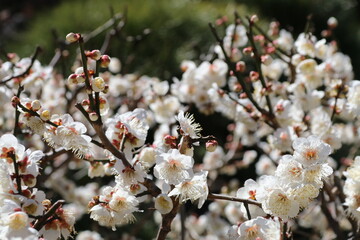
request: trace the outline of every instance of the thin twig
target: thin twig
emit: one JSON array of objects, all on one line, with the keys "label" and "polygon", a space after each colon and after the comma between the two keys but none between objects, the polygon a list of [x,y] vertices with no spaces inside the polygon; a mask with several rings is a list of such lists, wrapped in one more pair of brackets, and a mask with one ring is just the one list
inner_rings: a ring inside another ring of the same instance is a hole
[{"label": "thin twig", "polygon": [[33,227],[35,229],[39,231],[46,223],[47,219],[52,216],[61,205],[65,203],[65,201],[63,200],[59,200],[53,204],[49,210],[39,219],[36,221]]},{"label": "thin twig", "polygon": [[[238,72],[237,72],[235,64],[231,61],[226,52],[223,45],[223,41],[219,36],[213,24],[209,23],[209,26],[223,53],[226,61],[230,69],[228,70],[232,71],[235,76],[239,82],[243,90],[248,98],[258,111],[264,115],[265,116],[269,116],[269,112],[264,109],[257,103],[244,80],[245,79],[242,79]],[[264,121],[271,127],[275,129],[278,127],[277,123],[274,123],[265,119]],[[270,120],[272,120],[271,117]]]},{"label": "thin twig", "polygon": [[29,65],[25,71],[17,75],[13,75],[4,80],[0,82],[0,86],[1,85],[5,84],[15,78],[18,78],[23,77],[29,73],[38,55],[41,51],[41,48],[38,46],[37,46],[33,55],[31,59],[30,65]]},{"label": "thin twig", "polygon": [[320,204],[321,209],[325,216],[327,220],[329,225],[336,235],[337,235],[337,239],[345,239],[345,238],[342,231],[341,230],[339,224],[333,217],[331,213],[328,208],[325,198],[324,190],[323,192],[322,190],[320,195],[321,201],[321,206]]},{"label": "thin twig", "polygon": [[211,200],[224,200],[238,202],[250,204],[255,205],[261,207],[262,204],[261,203],[254,200],[249,199],[239,198],[231,196],[228,196],[220,194],[209,193],[208,198],[206,199]]},{"label": "thin twig", "polygon": [[257,49],[254,39],[253,26],[253,22],[249,19],[248,18],[249,24],[249,32],[247,32],[248,38],[252,47],[252,50],[254,54],[255,62],[256,67],[259,74],[259,78],[263,88],[266,90],[265,93],[265,97],[267,104],[269,113],[269,117],[271,117],[273,122],[277,127],[278,125],[276,118],[273,112],[273,108],[270,97],[269,96],[267,93],[268,91],[268,87],[265,80],[264,76],[262,72],[261,65],[261,57]]}]

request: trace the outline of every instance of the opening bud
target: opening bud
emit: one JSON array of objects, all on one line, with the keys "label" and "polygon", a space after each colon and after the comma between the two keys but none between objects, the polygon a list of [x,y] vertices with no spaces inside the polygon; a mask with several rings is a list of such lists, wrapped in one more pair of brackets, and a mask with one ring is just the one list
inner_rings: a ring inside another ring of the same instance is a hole
[{"label": "opening bud", "polygon": [[218,142],[215,140],[210,140],[206,142],[206,150],[209,152],[214,152],[216,149],[218,145]]},{"label": "opening bud", "polygon": [[8,60],[12,63],[15,63],[19,61],[20,60],[19,56],[15,53],[8,53],[7,56]]},{"label": "opening bud", "polygon": [[254,52],[253,51],[252,47],[247,47],[243,49],[243,53],[246,55],[250,55]]},{"label": "opening bud", "polygon": [[40,117],[42,120],[46,121],[50,119],[51,115],[49,111],[50,110],[45,110],[41,112]]},{"label": "opening bud", "polygon": [[101,52],[98,50],[92,50],[94,51],[88,52],[87,51],[86,56],[92,59],[97,61],[98,60],[101,58]]},{"label": "opening bud", "polygon": [[39,100],[34,100],[33,102],[32,100],[31,107],[33,111],[37,111],[41,108],[41,104]]},{"label": "opening bud", "polygon": [[167,135],[164,137],[164,142],[167,146],[168,145],[173,148],[176,148],[176,142],[177,138],[175,136]]},{"label": "opening bud", "polygon": [[70,85],[77,84],[78,83],[77,78],[78,75],[76,74],[71,74],[68,78],[68,84]]},{"label": "opening bud", "polygon": [[255,71],[251,71],[249,75],[251,80],[251,81],[255,81],[259,79],[259,73]]},{"label": "opening bud", "polygon": [[97,78],[93,79],[92,83],[92,87],[95,92],[100,92],[104,90],[105,88],[105,84],[106,86],[104,79],[100,77],[95,77]]},{"label": "opening bud", "polygon": [[91,121],[97,121],[98,120],[98,116],[96,112],[93,112],[89,114],[89,117]]},{"label": "opening bud", "polygon": [[111,60],[109,56],[107,55],[103,55],[102,57],[101,55],[100,61],[101,59],[100,66],[100,67],[105,68],[107,68],[109,65]]},{"label": "opening bud", "polygon": [[81,83],[85,82],[85,74],[83,73],[78,75],[77,74],[76,81],[77,79],[77,83]]},{"label": "opening bud", "polygon": [[252,15],[250,19],[251,23],[254,23],[258,22],[259,19],[257,15]]},{"label": "opening bud", "polygon": [[246,70],[246,66],[245,62],[241,61],[240,61],[236,63],[236,71],[239,72],[244,72]]},{"label": "opening bud", "polygon": [[81,35],[78,33],[74,33],[72,32],[66,35],[66,41],[70,43],[72,43],[76,42],[80,39]]}]

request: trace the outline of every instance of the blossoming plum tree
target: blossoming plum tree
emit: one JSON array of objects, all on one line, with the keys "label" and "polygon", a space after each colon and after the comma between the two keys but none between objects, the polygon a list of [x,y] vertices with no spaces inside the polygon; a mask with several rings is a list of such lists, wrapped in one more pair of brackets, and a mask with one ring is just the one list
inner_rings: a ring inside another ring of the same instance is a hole
[{"label": "blossoming plum tree", "polygon": [[[296,38],[276,22],[271,22],[268,32],[259,27],[257,15],[244,19],[236,14],[234,23],[216,21],[225,27],[224,36],[220,36],[220,28],[210,25],[216,43],[211,50],[211,57],[200,62],[184,60],[181,66],[183,73],[180,79],[161,81],[155,77],[119,73],[122,63],[117,58],[106,55],[110,39],[106,40],[100,50],[85,50],[86,36],[79,33],[69,33],[63,43],[78,45],[78,56],[71,68],[71,74],[61,73],[54,68],[56,62],[66,60],[61,49],[49,66],[42,66],[37,59],[40,49],[36,49],[33,57],[20,59],[16,54],[8,54],[0,66],[1,133],[0,146],[0,239],[67,239],[75,236],[77,240],[92,239],[136,239],[126,233],[117,231],[115,236],[94,228],[76,233],[76,224],[85,215],[100,225],[116,231],[118,227],[136,222],[137,218],[153,213],[159,228],[156,239],[257,239],[359,239],[360,200],[359,121],[360,106],[359,81],[354,80],[350,59],[339,51],[330,34],[337,24],[336,19],[330,17],[325,38],[319,39],[307,30]],[[202,127],[191,112],[194,107],[205,116],[219,113],[230,122],[228,129],[230,133],[224,145],[213,136],[204,136]],[[239,180],[238,169],[256,169],[256,178],[243,181]],[[192,203],[202,210],[189,215],[185,208]],[[124,18],[111,31],[110,38],[122,30]],[[224,175],[228,181],[221,184]]]}]

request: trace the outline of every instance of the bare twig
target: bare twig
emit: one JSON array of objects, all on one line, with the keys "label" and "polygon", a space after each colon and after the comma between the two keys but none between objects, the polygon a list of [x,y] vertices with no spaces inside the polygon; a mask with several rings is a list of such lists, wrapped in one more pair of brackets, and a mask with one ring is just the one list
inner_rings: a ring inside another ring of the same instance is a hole
[{"label": "bare twig", "polygon": [[325,196],[324,191],[321,191],[320,197],[321,199],[321,209],[325,216],[327,220],[329,225],[334,232],[337,236],[337,239],[346,239],[342,231],[341,230],[339,223],[333,217],[331,213],[328,208],[327,203],[325,199]]},{"label": "bare twig", "polygon": [[[264,116],[269,116],[269,112],[262,108],[256,101],[253,97],[251,92],[244,80],[239,74],[234,63],[231,61],[225,50],[223,45],[223,41],[219,36],[213,24],[209,23],[209,26],[214,36],[222,50],[223,53],[226,61],[230,69],[228,70],[232,71],[235,76],[239,82],[243,90],[248,98],[258,111],[264,115]],[[266,117],[265,122],[270,126],[275,129],[279,126],[275,120],[274,122],[274,118],[267,119],[267,117]]]},{"label": "bare twig", "polygon": [[238,202],[249,204],[255,205],[261,207],[261,203],[254,200],[248,199],[240,198],[229,196],[224,195],[220,194],[209,193],[208,198],[206,199],[211,200],[224,200]]}]

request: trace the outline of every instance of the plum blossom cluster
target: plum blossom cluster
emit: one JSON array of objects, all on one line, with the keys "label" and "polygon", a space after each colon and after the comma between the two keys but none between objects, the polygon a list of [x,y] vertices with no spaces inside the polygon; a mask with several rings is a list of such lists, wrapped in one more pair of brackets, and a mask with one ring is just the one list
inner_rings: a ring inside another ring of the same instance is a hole
[{"label": "plum blossom cluster", "polygon": [[[271,22],[268,30],[264,30],[258,25],[256,16],[242,18],[235,13],[235,21],[229,25],[224,19],[215,22],[220,26],[209,25],[216,42],[211,48],[207,57],[201,60],[184,60],[181,64],[182,75],[167,81],[122,70],[127,63],[106,55],[108,40],[101,49],[86,50],[87,38],[79,33],[68,33],[62,46],[77,45],[79,52],[70,68],[62,72],[58,71],[55,63],[44,67],[36,60],[39,50],[35,51],[33,57],[20,59],[16,54],[7,54],[7,59],[0,63],[0,123],[2,136],[0,143],[0,239],[127,239],[140,237],[117,228],[134,223],[134,229],[140,229],[149,215],[160,226],[155,239],[229,239],[233,240],[266,239],[296,239],[305,227],[310,229],[307,238],[314,239],[321,235],[326,239],[357,239],[359,235],[359,158],[346,170],[347,163],[356,156],[360,137],[360,81],[354,79],[350,58],[340,51],[331,36],[337,20],[330,18],[324,37],[318,38],[309,31],[296,36],[281,27],[278,22]],[[114,232],[101,230],[98,225],[111,228]],[[61,56],[53,59],[66,59],[63,51],[57,51]],[[336,177],[343,170],[346,180]],[[206,117],[209,121],[198,121]]]},{"label": "plum blossom cluster", "polygon": [[[74,230],[74,217],[72,213],[55,204],[51,204],[51,201],[47,199],[45,193],[35,187],[37,178],[39,174],[39,168],[40,160],[44,158],[44,154],[41,150],[31,151],[20,144],[15,136],[11,134],[5,134],[0,139],[1,154],[0,155],[0,177],[1,181],[0,192],[1,197],[0,202],[1,215],[0,228],[0,235],[1,239],[39,239],[39,237],[47,239],[55,239],[59,237],[67,238]],[[52,208],[55,214],[49,218],[46,213]]]}]

